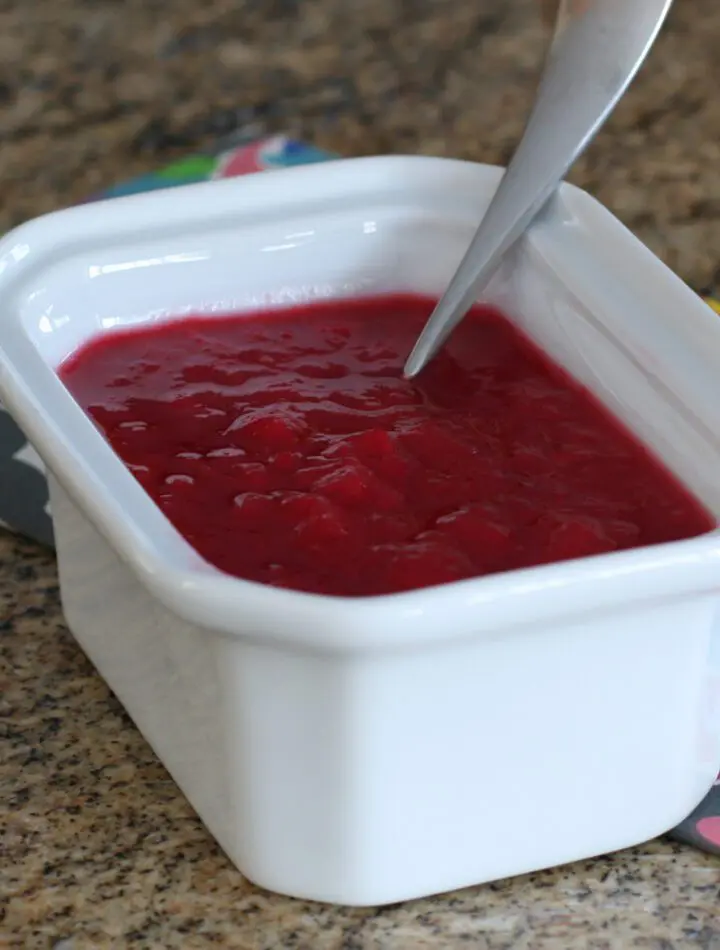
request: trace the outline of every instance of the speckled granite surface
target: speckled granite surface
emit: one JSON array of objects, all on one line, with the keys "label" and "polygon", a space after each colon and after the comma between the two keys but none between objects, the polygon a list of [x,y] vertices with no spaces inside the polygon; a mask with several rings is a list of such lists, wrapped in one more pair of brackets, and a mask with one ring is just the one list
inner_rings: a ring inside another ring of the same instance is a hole
[{"label": "speckled granite surface", "polygon": [[[368,950],[466,946],[486,950],[524,950],[720,948],[720,869],[716,857],[659,841],[626,853],[431,900],[374,911],[325,908],[264,894],[247,885],[224,857],[62,625],[54,560],[41,548],[0,533],[0,947],[36,950],[229,947],[239,950]],[[288,130],[343,153],[411,151],[502,161],[519,132],[541,53],[543,34],[533,0],[370,0],[360,5],[341,0],[173,0],[0,0],[0,229],[93,192],[117,179],[141,172],[227,132]],[[650,65],[573,178],[602,199],[681,274],[699,287],[712,281],[720,256],[720,13],[716,0],[677,0],[675,13]]]},{"label": "speckled granite surface", "polygon": [[469,947],[478,950],[717,950],[720,946],[720,863],[708,853],[660,841],[616,855],[437,898],[375,910],[329,908],[262,893],[247,884],[228,862],[62,625],[54,560],[31,545],[0,532],[0,645],[2,661],[0,712],[6,732],[0,764],[0,846],[4,851],[0,867],[0,947],[16,950],[116,950],[127,947],[203,950],[218,946],[240,950],[410,950]]},{"label": "speckled granite surface", "polygon": [[[321,0],[1,0],[0,7],[0,229],[36,213],[76,200],[119,177],[136,173],[238,127],[296,132],[322,146],[345,153],[424,152],[497,162],[505,159],[517,138],[532,91],[546,35],[537,14],[538,0]],[[605,202],[690,282],[701,288],[716,271],[720,241],[720,8],[716,0],[676,0],[674,14],[648,64],[607,128],[571,177]]]}]

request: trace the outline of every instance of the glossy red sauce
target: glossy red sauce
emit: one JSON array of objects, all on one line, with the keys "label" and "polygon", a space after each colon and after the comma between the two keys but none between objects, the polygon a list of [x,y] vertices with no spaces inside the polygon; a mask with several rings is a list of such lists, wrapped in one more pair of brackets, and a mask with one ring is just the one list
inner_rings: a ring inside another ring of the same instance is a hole
[{"label": "glossy red sauce", "polygon": [[494,310],[475,307],[443,351],[416,382],[402,379],[402,364],[431,309],[432,301],[408,295],[373,299],[325,303],[254,315],[188,319],[109,334],[90,343],[65,363],[60,373],[68,388],[168,518],[206,560],[232,575],[283,587],[339,595],[371,595],[406,590],[511,569],[689,537],[713,528],[712,519],[686,492],[608,413]]}]

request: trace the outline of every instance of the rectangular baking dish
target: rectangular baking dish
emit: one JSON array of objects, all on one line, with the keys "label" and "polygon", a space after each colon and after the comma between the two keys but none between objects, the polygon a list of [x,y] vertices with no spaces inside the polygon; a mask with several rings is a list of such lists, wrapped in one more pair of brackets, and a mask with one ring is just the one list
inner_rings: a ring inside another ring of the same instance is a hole
[{"label": "rectangular baking dish", "polygon": [[[274,589],[227,577],[201,560],[155,507],[60,383],[55,368],[84,340],[129,324],[277,305],[323,298],[400,291],[441,294],[499,180],[501,169],[447,160],[394,157],[341,161],[89,205],[44,217],[15,230],[0,242],[0,394],[49,467],[63,603],[68,625],[220,844],[244,875],[265,888],[305,898],[356,905],[381,904],[453,889],[619,849],[655,836],[682,820],[709,790],[720,764],[720,533],[391,596],[346,600]],[[564,185],[551,207],[507,259],[487,295],[622,419],[716,516],[720,516],[720,320],[607,212],[588,195]]]}]

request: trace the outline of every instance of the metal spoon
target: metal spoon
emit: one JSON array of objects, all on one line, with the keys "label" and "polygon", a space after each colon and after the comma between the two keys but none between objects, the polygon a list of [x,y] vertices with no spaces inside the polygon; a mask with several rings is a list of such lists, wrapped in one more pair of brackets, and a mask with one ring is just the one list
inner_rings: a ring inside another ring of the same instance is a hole
[{"label": "metal spoon", "polygon": [[485,287],[510,247],[520,238],[555,191],[572,164],[597,133],[629,85],[648,54],[673,0],[561,0],[554,34],[536,99],[522,138],[462,262],[419,337],[404,368],[406,378],[414,377],[433,357]]}]

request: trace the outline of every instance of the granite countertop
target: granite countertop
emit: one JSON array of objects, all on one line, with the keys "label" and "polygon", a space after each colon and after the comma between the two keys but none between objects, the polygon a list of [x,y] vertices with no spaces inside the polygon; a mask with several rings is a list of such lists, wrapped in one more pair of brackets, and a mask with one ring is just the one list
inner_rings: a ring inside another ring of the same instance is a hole
[{"label": "granite countertop", "polygon": [[[0,531],[0,715],[5,730],[0,758],[0,946],[28,950],[99,950],[121,948],[356,950],[433,947],[523,950],[720,948],[720,868],[715,857],[662,840],[609,857],[380,911],[327,908],[262,893],[244,882],[212,840],[63,625],[54,559],[46,550]],[[302,0],[122,0],[0,0],[0,230],[212,142],[219,134],[286,130],[348,155],[402,150],[501,162],[517,139],[540,59],[544,34],[534,0]],[[720,9],[716,0],[678,0],[670,23],[645,71],[572,178],[598,196],[677,271],[698,287],[713,283],[720,258]]]}]

